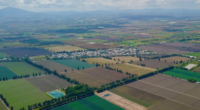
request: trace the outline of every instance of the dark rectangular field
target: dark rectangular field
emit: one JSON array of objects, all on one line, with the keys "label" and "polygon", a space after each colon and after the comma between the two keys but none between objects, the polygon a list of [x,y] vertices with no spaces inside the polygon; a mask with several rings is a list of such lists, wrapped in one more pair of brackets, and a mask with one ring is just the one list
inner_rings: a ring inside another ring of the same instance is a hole
[{"label": "dark rectangular field", "polygon": [[5,48],[0,50],[2,51],[10,55],[10,56],[17,57],[33,56],[42,55],[48,55],[53,54],[51,52],[37,48],[32,48],[24,47],[21,47],[17,48]]},{"label": "dark rectangular field", "polygon": [[70,83],[56,76],[52,75],[46,75],[48,76],[34,77],[25,79],[30,82],[32,84],[37,88],[43,92],[49,92],[54,90],[59,89],[63,87],[64,88],[66,88],[73,85],[73,84]]},{"label": "dark rectangular field", "polygon": [[145,64],[145,68],[146,67],[157,69],[158,67],[158,69],[162,69],[167,67],[175,65],[175,63],[162,61],[154,60],[145,60],[141,61],[135,61],[132,63],[138,65]]},{"label": "dark rectangular field", "polygon": [[110,83],[110,82],[122,79],[128,77],[128,75],[120,73],[113,71],[100,67],[96,68],[92,68],[78,71],[76,70],[71,72],[61,73],[59,74],[63,74],[72,79],[74,79],[80,82],[81,83],[87,84],[92,87],[98,87],[104,84]]},{"label": "dark rectangular field", "polygon": [[141,80],[128,84],[129,86],[157,95],[163,97],[172,101],[178,102],[179,104],[183,104],[189,107],[191,107],[191,106],[196,109],[198,109],[200,110],[200,106],[195,105],[200,102],[200,95],[198,92],[200,89],[200,85],[198,84],[191,83],[183,80],[174,78],[169,76],[159,74],[154,76]]},{"label": "dark rectangular field", "polygon": [[5,78],[12,79],[14,76],[18,76],[6,67],[5,66],[1,66],[1,62],[0,64],[0,78],[2,81],[4,77]]}]

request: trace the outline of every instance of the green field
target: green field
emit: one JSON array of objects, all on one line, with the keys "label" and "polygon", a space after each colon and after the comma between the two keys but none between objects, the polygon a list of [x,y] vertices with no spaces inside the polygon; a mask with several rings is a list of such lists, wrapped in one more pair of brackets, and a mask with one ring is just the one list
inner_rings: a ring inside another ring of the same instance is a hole
[{"label": "green field", "polygon": [[86,70],[86,68],[90,68],[95,67],[94,65],[87,63],[83,62],[73,59],[68,59],[66,60],[53,60],[53,61],[64,65],[72,68],[77,69],[79,66],[79,69],[82,69],[83,66]]},{"label": "green field", "polygon": [[60,106],[56,108],[50,110],[125,110],[121,108],[101,98],[95,95],[92,96],[88,97],[74,102],[64,105]]},{"label": "green field", "polygon": [[7,62],[2,64],[5,66],[17,75],[19,76],[22,75],[28,75],[26,74],[32,75],[33,73],[37,73],[37,75],[40,71],[41,74],[45,74],[45,71],[39,69],[35,67],[24,62]]},{"label": "green field", "polygon": [[4,104],[3,104],[1,100],[0,101],[0,110],[7,110],[7,109]]},{"label": "green field", "polygon": [[196,52],[198,53],[187,53],[184,55],[195,56],[199,57],[200,56],[200,52]]},{"label": "green field", "polygon": [[4,53],[0,52],[0,58],[4,58],[8,57],[8,55]]},{"label": "green field", "polygon": [[189,71],[178,69],[174,69],[169,71],[163,73],[163,74],[170,75],[171,76],[180,78],[188,80],[189,79],[194,79],[198,81],[199,83],[200,81],[200,73],[197,73]]},{"label": "green field", "polygon": [[42,102],[50,99],[45,93],[43,93],[40,91],[27,81],[23,79],[19,79],[17,80],[11,80],[3,82],[0,82],[0,94],[3,94],[3,97],[6,98],[9,104],[14,107],[14,110],[18,110],[23,107],[27,108],[29,106],[27,105],[32,105],[36,103]]},{"label": "green field", "polygon": [[0,66],[0,79],[6,78],[11,79],[15,76],[17,75],[5,67],[4,66]]}]

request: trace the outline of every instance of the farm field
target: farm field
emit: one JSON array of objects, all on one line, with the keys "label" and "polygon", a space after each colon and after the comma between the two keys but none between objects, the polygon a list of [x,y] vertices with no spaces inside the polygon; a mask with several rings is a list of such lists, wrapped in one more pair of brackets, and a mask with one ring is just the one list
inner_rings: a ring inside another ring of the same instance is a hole
[{"label": "farm field", "polygon": [[120,70],[124,71],[122,72],[124,73],[128,72],[132,74],[137,74],[138,76],[142,76],[141,75],[149,73],[155,71],[155,69],[144,67],[132,64],[125,63],[123,64],[111,65],[110,67],[114,69],[114,68]]},{"label": "farm field", "polygon": [[114,46],[103,44],[75,44],[75,46],[76,46],[87,49],[103,49],[114,48]]},{"label": "farm field", "polygon": [[180,54],[189,53],[191,52],[176,50],[177,49],[172,49],[170,46],[170,48],[166,46],[162,46],[162,47],[159,45],[151,45],[149,46],[144,46],[138,47],[138,49],[149,50],[150,51],[154,51],[159,53],[172,54]]},{"label": "farm field", "polygon": [[15,76],[17,75],[4,66],[1,66],[0,64],[0,78],[2,81],[4,77],[5,78],[11,79]]},{"label": "farm field", "polygon": [[118,95],[127,99],[131,101],[139,104],[147,108],[155,104],[157,104],[166,99],[164,98],[159,96],[143,91],[136,88],[134,88],[128,85],[124,85],[110,90],[109,91]]},{"label": "farm field", "polygon": [[48,52],[48,51],[37,48],[32,48],[24,47],[21,47],[17,48],[8,48],[2,49],[0,50],[6,53],[11,56],[16,57],[24,57],[28,56],[43,55],[50,55],[51,53],[52,52]]},{"label": "farm field", "polygon": [[199,57],[200,56],[200,52],[195,52],[197,53],[187,53],[184,55],[195,56]]},{"label": "farm field", "polygon": [[116,59],[114,60],[118,61],[118,59],[122,62],[123,61],[127,62],[127,63],[131,61],[131,60],[134,61],[139,61],[139,58],[135,57],[128,56],[126,57],[112,57],[112,60]]},{"label": "farm field", "polygon": [[59,63],[66,66],[76,69],[79,68],[79,69],[83,69],[84,66],[85,70],[87,68],[91,68],[96,67],[94,65],[84,62],[79,61],[74,59],[69,59],[65,60],[53,60],[54,62]]},{"label": "farm field", "polygon": [[174,69],[169,71],[163,73],[163,74],[170,75],[171,76],[180,78],[188,80],[189,79],[194,79],[198,81],[199,83],[200,81],[200,73],[197,73],[189,71],[178,69]]},{"label": "farm field", "polygon": [[0,58],[4,58],[9,57],[7,54],[0,52]]},{"label": "farm field", "polygon": [[200,67],[199,67],[194,70],[193,71],[193,72],[197,72],[200,73]]},{"label": "farm field", "polygon": [[80,40],[71,40],[70,41],[66,41],[62,42],[65,43],[69,45],[82,44],[87,42]]},{"label": "farm field", "polygon": [[55,52],[66,51],[70,52],[68,51],[75,51],[82,50],[86,50],[84,49],[79,47],[67,45],[63,46],[58,46],[46,48],[49,50]]},{"label": "farm field", "polygon": [[87,61],[88,63],[96,65],[95,64],[97,63],[101,65],[106,65],[104,64],[110,65],[115,64],[118,62],[113,60],[102,58],[84,58],[86,59],[81,59]]},{"label": "farm field", "polygon": [[49,92],[57,89],[66,88],[70,86],[72,86],[72,84],[56,76],[52,75],[48,75],[46,76],[37,77],[27,78],[26,80],[40,90],[40,91],[45,92]]},{"label": "farm field", "polygon": [[156,69],[161,69],[171,66],[175,65],[175,63],[171,62],[160,61],[156,60],[145,60],[141,61],[136,61],[131,64],[140,65],[145,65],[145,67]]},{"label": "farm field", "polygon": [[0,102],[0,106],[1,110],[8,110],[4,104],[3,103],[1,99]]},{"label": "farm field", "polygon": [[174,56],[176,57],[173,57],[161,58],[160,61],[164,61],[164,63],[166,59],[166,62],[172,62],[173,64],[174,60],[176,63],[177,61],[180,62],[180,61],[187,62],[189,59],[190,61],[190,58],[184,57]]},{"label": "farm field", "polygon": [[44,67],[48,68],[52,71],[56,70],[58,72],[65,72],[65,70],[70,71],[72,71],[73,68],[63,65],[59,63],[57,63],[53,61],[35,61],[34,63],[41,65],[45,66]]},{"label": "farm field", "polygon": [[[110,102],[123,108],[127,110],[146,110],[146,108],[138,104],[124,98],[118,95],[108,91],[103,91],[105,92],[97,93],[96,94],[96,95]],[[109,94],[109,96],[105,96],[108,94]]]},{"label": "farm field", "polygon": [[128,75],[120,73],[110,70],[100,67],[96,68],[92,68],[78,71],[67,72],[65,73],[61,73],[59,74],[63,74],[72,79],[74,79],[80,82],[81,83],[87,84],[92,87],[100,87],[101,85],[109,83],[113,81],[120,80],[124,78],[128,77]]},{"label": "farm field", "polygon": [[27,81],[23,79],[19,79],[17,80],[11,80],[3,82],[0,82],[0,86],[1,90],[0,91],[2,95],[3,93],[3,97],[7,99],[7,100],[11,107],[12,105],[14,109],[14,110],[18,110],[24,107],[27,109],[28,105],[31,105],[37,103],[42,102],[46,100],[50,100],[50,99],[46,94],[41,92],[31,84]]},{"label": "farm field", "polygon": [[33,73],[37,73],[39,76],[39,73],[44,74],[45,74],[45,71],[39,69],[25,62],[6,62],[2,64],[17,75],[19,76],[23,75],[27,75],[28,73],[31,77],[33,74]]},{"label": "farm field", "polygon": [[124,110],[124,109],[113,104],[95,95],[89,97],[73,102],[72,102],[68,104],[64,105],[51,109],[52,110]]},{"label": "farm field", "polygon": [[[151,77],[149,77],[145,79],[139,80],[135,82],[128,84],[130,86],[134,88],[136,88],[143,91],[148,92],[152,94],[157,95],[161,97],[165,98],[171,101],[176,102],[184,106],[191,107],[195,109],[200,109],[200,105],[199,107],[200,101],[200,95],[198,94],[200,89],[200,88],[199,84],[193,83],[192,83],[179,79],[168,76],[166,75],[158,74]],[[175,105],[175,103],[173,107],[177,107]]]}]

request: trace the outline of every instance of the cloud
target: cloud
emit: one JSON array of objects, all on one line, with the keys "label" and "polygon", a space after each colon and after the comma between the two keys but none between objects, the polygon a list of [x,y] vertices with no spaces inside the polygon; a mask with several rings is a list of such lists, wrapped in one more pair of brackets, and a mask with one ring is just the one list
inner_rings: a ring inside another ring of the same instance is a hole
[{"label": "cloud", "polygon": [[159,8],[163,8],[167,9],[176,8],[194,8],[199,9],[200,7],[200,0],[0,0],[0,7],[10,6],[15,7],[21,8],[29,10],[37,11],[50,10],[48,11],[61,10],[75,10],[82,11],[99,10],[116,9],[120,10],[125,9],[144,9]]}]

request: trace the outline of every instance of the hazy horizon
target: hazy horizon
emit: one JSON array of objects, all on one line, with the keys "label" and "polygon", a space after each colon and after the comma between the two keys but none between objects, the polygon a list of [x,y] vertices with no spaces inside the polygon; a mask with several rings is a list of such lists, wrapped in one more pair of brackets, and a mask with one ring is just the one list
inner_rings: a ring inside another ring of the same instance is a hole
[{"label": "hazy horizon", "polygon": [[199,10],[200,8],[200,0],[5,0],[0,0],[0,9],[8,7],[13,7],[22,9],[35,12],[52,11],[86,11],[105,10],[132,10],[151,9],[195,9]]}]

